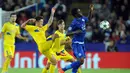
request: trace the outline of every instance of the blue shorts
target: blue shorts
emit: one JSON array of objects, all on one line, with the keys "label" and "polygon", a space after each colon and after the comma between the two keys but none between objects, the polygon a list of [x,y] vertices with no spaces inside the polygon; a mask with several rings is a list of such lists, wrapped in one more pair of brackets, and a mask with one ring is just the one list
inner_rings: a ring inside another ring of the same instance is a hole
[{"label": "blue shorts", "polygon": [[85,49],[84,44],[72,43],[72,47],[74,55],[77,59],[80,58],[86,58],[85,51]]}]

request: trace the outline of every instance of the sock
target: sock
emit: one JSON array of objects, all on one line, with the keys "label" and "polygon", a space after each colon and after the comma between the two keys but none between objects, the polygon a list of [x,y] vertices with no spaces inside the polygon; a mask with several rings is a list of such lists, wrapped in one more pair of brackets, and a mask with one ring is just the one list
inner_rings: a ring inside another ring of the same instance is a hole
[{"label": "sock", "polygon": [[7,72],[8,71],[8,67],[11,61],[11,59],[10,58],[6,58],[6,59],[3,65],[2,73]]},{"label": "sock", "polygon": [[73,63],[69,65],[62,69],[65,71],[72,68],[77,68],[77,70],[80,65],[80,62],[78,61],[74,61],[76,62],[71,62]]},{"label": "sock", "polygon": [[72,69],[72,73],[77,73],[78,68],[79,70],[80,64],[79,66],[77,65],[76,67]]},{"label": "sock", "polygon": [[79,68],[78,67],[78,72],[76,73],[81,73],[81,69]]},{"label": "sock", "polygon": [[55,65],[53,65],[51,64],[49,69],[50,73],[55,73]]},{"label": "sock", "polygon": [[42,73],[47,73],[49,71],[45,68],[43,68]]}]

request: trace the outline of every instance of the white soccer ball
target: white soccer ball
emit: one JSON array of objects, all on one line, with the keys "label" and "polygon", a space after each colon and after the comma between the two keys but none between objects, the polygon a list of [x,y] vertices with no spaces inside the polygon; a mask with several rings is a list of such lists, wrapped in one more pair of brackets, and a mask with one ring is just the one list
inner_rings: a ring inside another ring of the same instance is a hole
[{"label": "white soccer ball", "polygon": [[104,20],[100,22],[99,27],[104,30],[111,28],[110,27],[110,25],[108,21],[106,20]]}]

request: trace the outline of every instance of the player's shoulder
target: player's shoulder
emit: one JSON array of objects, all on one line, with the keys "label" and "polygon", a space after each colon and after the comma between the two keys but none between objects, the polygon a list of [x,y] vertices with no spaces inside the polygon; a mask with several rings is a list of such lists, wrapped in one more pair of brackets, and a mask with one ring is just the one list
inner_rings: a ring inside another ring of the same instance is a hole
[{"label": "player's shoulder", "polygon": [[76,18],[74,18],[71,23],[72,26],[74,26],[76,22]]},{"label": "player's shoulder", "polygon": [[16,25],[14,26],[19,27],[19,24],[17,23],[14,24]]},{"label": "player's shoulder", "polygon": [[5,22],[4,25],[6,25],[10,24],[10,22]]},{"label": "player's shoulder", "polygon": [[56,29],[55,34],[59,34],[59,31],[57,30]]},{"label": "player's shoulder", "polygon": [[26,27],[31,27],[36,28],[36,26],[32,25],[26,25]]},{"label": "player's shoulder", "polygon": [[88,21],[88,17],[84,16],[82,17],[82,21]]}]

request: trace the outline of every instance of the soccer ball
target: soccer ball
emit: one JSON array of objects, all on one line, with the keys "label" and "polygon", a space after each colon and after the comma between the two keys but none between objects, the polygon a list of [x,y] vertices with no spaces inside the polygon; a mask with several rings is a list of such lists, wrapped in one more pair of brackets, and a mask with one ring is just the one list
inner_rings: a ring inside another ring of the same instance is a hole
[{"label": "soccer ball", "polygon": [[106,20],[104,20],[100,22],[99,27],[104,30],[111,28],[110,27],[110,25],[108,21]]}]

